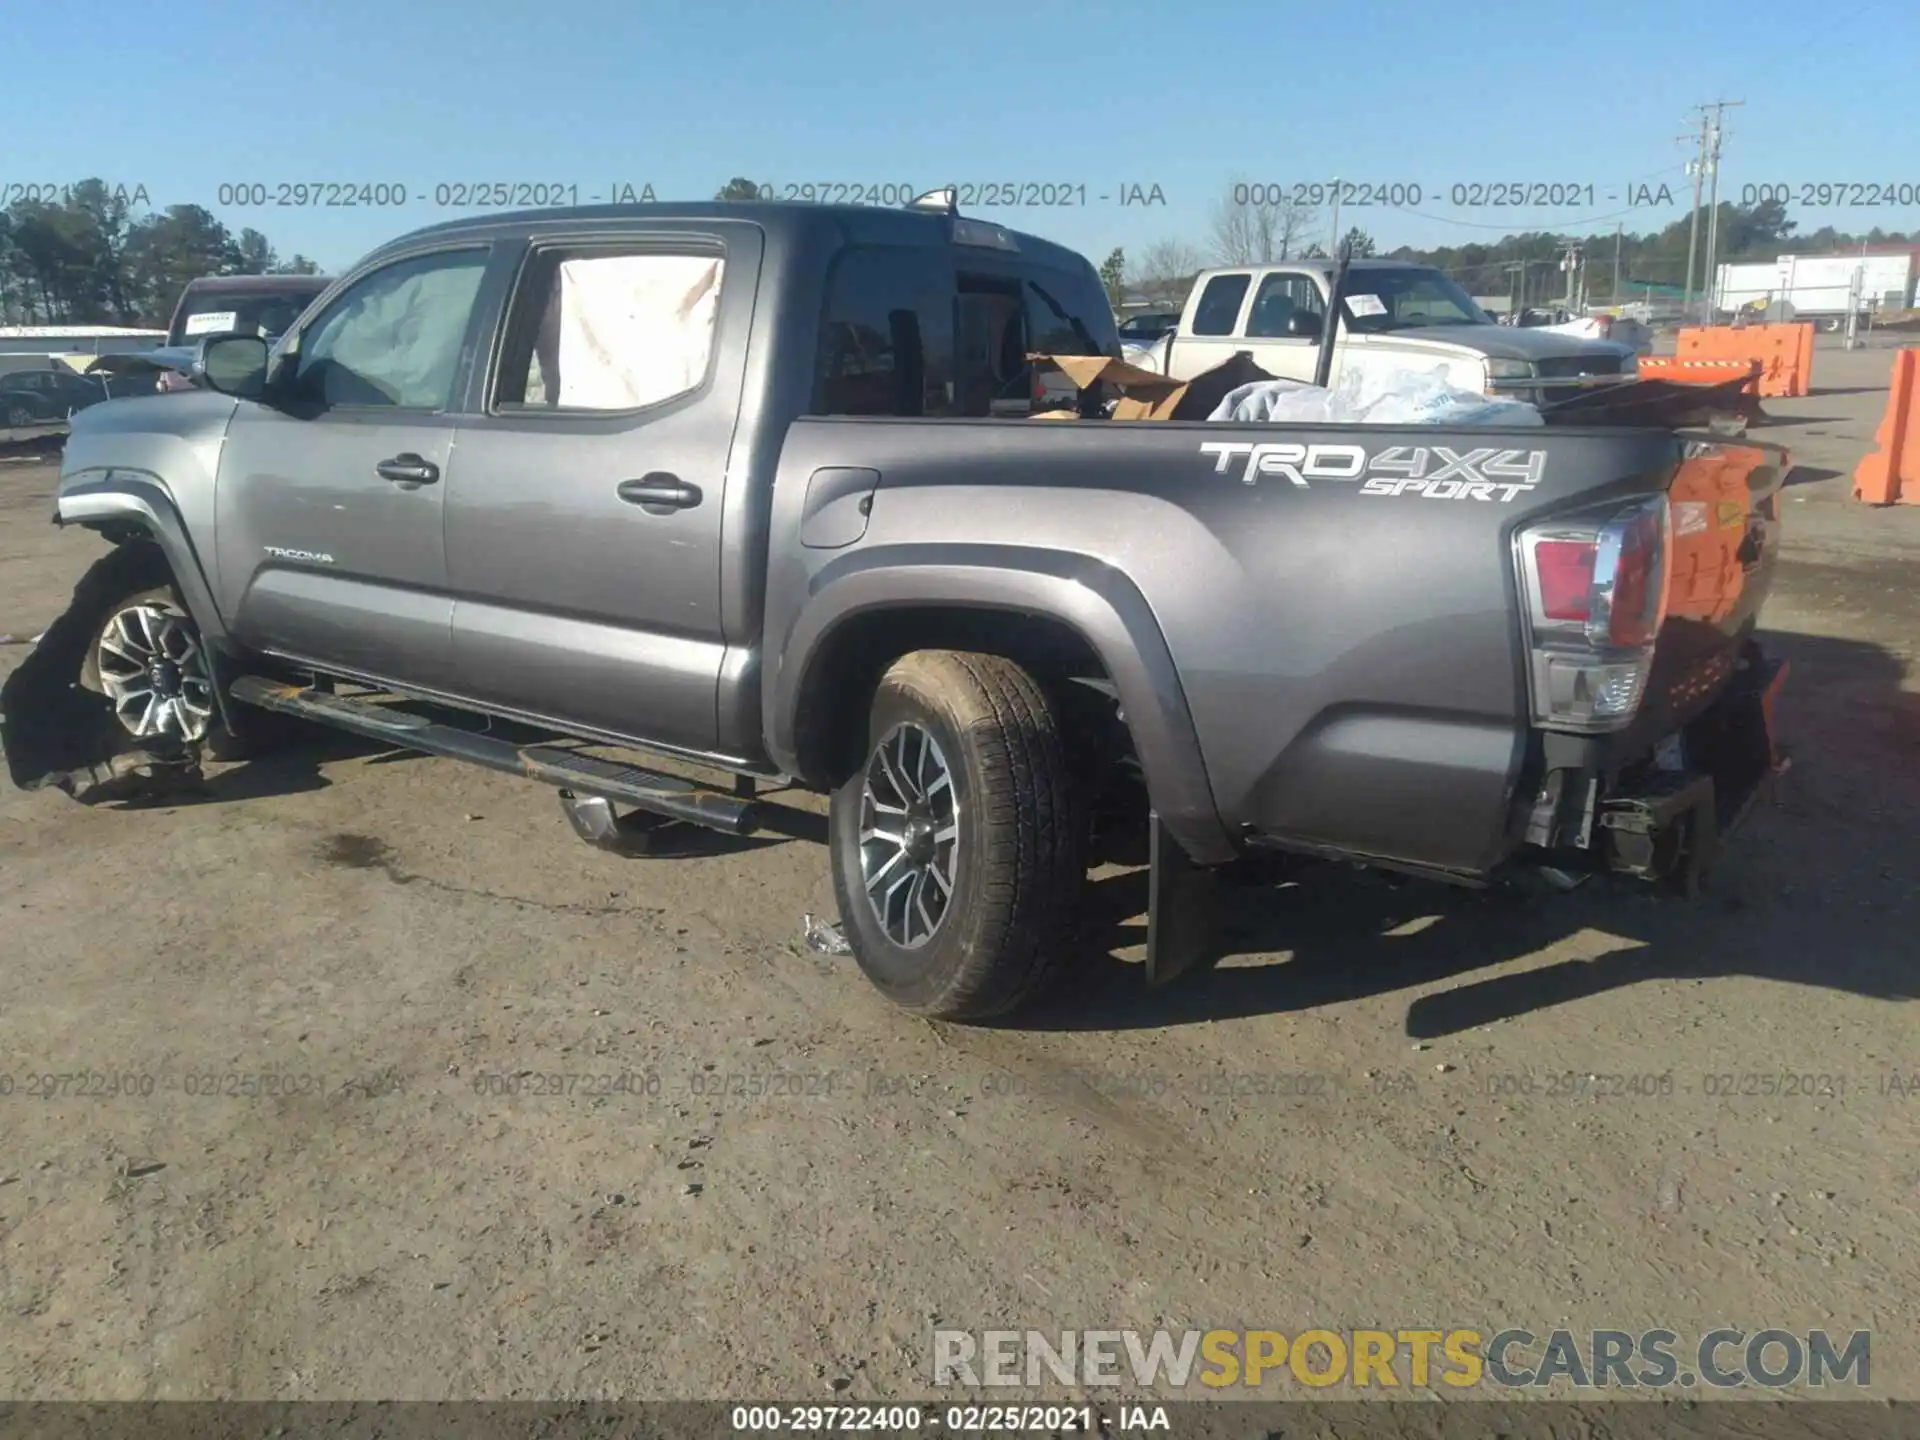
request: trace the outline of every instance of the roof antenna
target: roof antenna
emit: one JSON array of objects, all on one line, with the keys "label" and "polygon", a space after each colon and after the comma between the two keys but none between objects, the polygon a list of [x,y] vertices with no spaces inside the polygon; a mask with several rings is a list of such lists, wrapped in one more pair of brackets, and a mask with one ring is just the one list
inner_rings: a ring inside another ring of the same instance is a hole
[{"label": "roof antenna", "polygon": [[1353,244],[1350,237],[1340,242],[1336,267],[1332,279],[1327,311],[1324,320],[1314,379],[1315,386],[1324,389],[1329,385],[1341,308],[1345,301],[1350,267],[1353,256]]}]

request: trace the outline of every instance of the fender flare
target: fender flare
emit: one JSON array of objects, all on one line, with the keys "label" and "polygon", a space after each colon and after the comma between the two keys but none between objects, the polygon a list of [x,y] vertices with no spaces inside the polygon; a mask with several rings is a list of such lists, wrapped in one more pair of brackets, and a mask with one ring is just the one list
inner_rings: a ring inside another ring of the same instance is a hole
[{"label": "fender flare", "polygon": [[105,525],[130,521],[146,531],[164,554],[191,617],[205,640],[216,649],[227,650],[231,638],[220,614],[200,556],[170,494],[158,477],[139,471],[110,469],[86,474],[64,483],[58,497],[56,515],[58,524]]},{"label": "fender flare", "polygon": [[884,546],[843,556],[819,571],[774,653],[779,658],[763,701],[769,752],[786,773],[798,773],[797,730],[800,703],[818,660],[843,624],[870,612],[935,606],[982,609],[1039,615],[1066,625],[1089,644],[1113,681],[1159,818],[1198,864],[1224,863],[1239,851],[1220,819],[1178,670],[1148,601],[1130,578],[1106,562],[1086,555],[1030,547],[940,544],[924,546]]},{"label": "fender flare", "polygon": [[107,469],[83,474],[63,483],[57,502],[55,523],[110,526],[117,522],[135,524],[148,534],[164,557],[186,608],[201,636],[213,671],[215,701],[226,728],[238,734],[243,723],[227,693],[231,674],[232,641],[191,535],[161,478],[148,472],[123,469]]}]

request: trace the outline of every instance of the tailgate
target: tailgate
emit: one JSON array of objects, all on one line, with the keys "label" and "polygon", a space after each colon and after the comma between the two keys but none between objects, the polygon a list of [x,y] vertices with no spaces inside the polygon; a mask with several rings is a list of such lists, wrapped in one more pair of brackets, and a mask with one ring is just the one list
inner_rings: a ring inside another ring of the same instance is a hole
[{"label": "tailgate", "polygon": [[1627,739],[1651,745],[1701,714],[1731,678],[1745,642],[1755,628],[1775,571],[1780,537],[1780,495],[1791,461],[1782,446],[1683,432],[1684,456],[1669,488],[1670,544],[1667,566],[1667,608],[1642,709]]}]

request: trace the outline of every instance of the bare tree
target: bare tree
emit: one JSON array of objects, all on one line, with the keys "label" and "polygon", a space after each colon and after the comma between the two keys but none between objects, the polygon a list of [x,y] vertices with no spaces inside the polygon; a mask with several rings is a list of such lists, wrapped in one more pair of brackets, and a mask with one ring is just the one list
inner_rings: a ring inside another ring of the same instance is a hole
[{"label": "bare tree", "polygon": [[1176,239],[1163,239],[1143,251],[1137,268],[1138,288],[1155,304],[1171,309],[1183,304],[1194,277],[1204,266],[1203,257],[1196,247]]},{"label": "bare tree", "polygon": [[1212,248],[1217,263],[1232,265],[1256,264],[1291,259],[1303,236],[1318,223],[1318,207],[1301,202],[1282,185],[1251,184],[1236,180],[1215,208],[1211,234]]}]

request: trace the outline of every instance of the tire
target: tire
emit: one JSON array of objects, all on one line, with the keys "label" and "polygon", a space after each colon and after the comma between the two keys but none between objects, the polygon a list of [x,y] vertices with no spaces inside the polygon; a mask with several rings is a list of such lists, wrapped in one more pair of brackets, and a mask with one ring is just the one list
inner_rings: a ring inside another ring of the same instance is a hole
[{"label": "tire", "polygon": [[974,1022],[1004,1015],[1038,997],[1062,970],[1074,944],[1076,914],[1085,879],[1083,817],[1058,714],[1032,676],[1008,659],[984,654],[928,650],[903,656],[882,677],[872,698],[865,758],[832,798],[830,825],[831,870],[846,937],[864,974],[890,1001],[916,1016]]},{"label": "tire", "polygon": [[35,423],[33,412],[23,405],[13,404],[7,408],[7,425],[9,429],[20,429],[29,427]]},{"label": "tire", "polygon": [[[242,760],[255,750],[227,727],[214,688],[216,681],[212,659],[181,596],[172,584],[142,584],[153,578],[151,562],[143,566],[119,567],[104,577],[91,596],[96,612],[79,677],[81,687],[107,699],[121,737],[131,745],[161,744],[181,748],[216,761]],[[140,675],[139,654],[164,654],[172,663],[172,687]],[[159,700],[162,716],[151,720],[151,700],[145,714],[138,697],[143,693]],[[153,628],[143,628],[137,616],[149,616]],[[170,689],[171,695],[159,696],[158,689]]]}]

